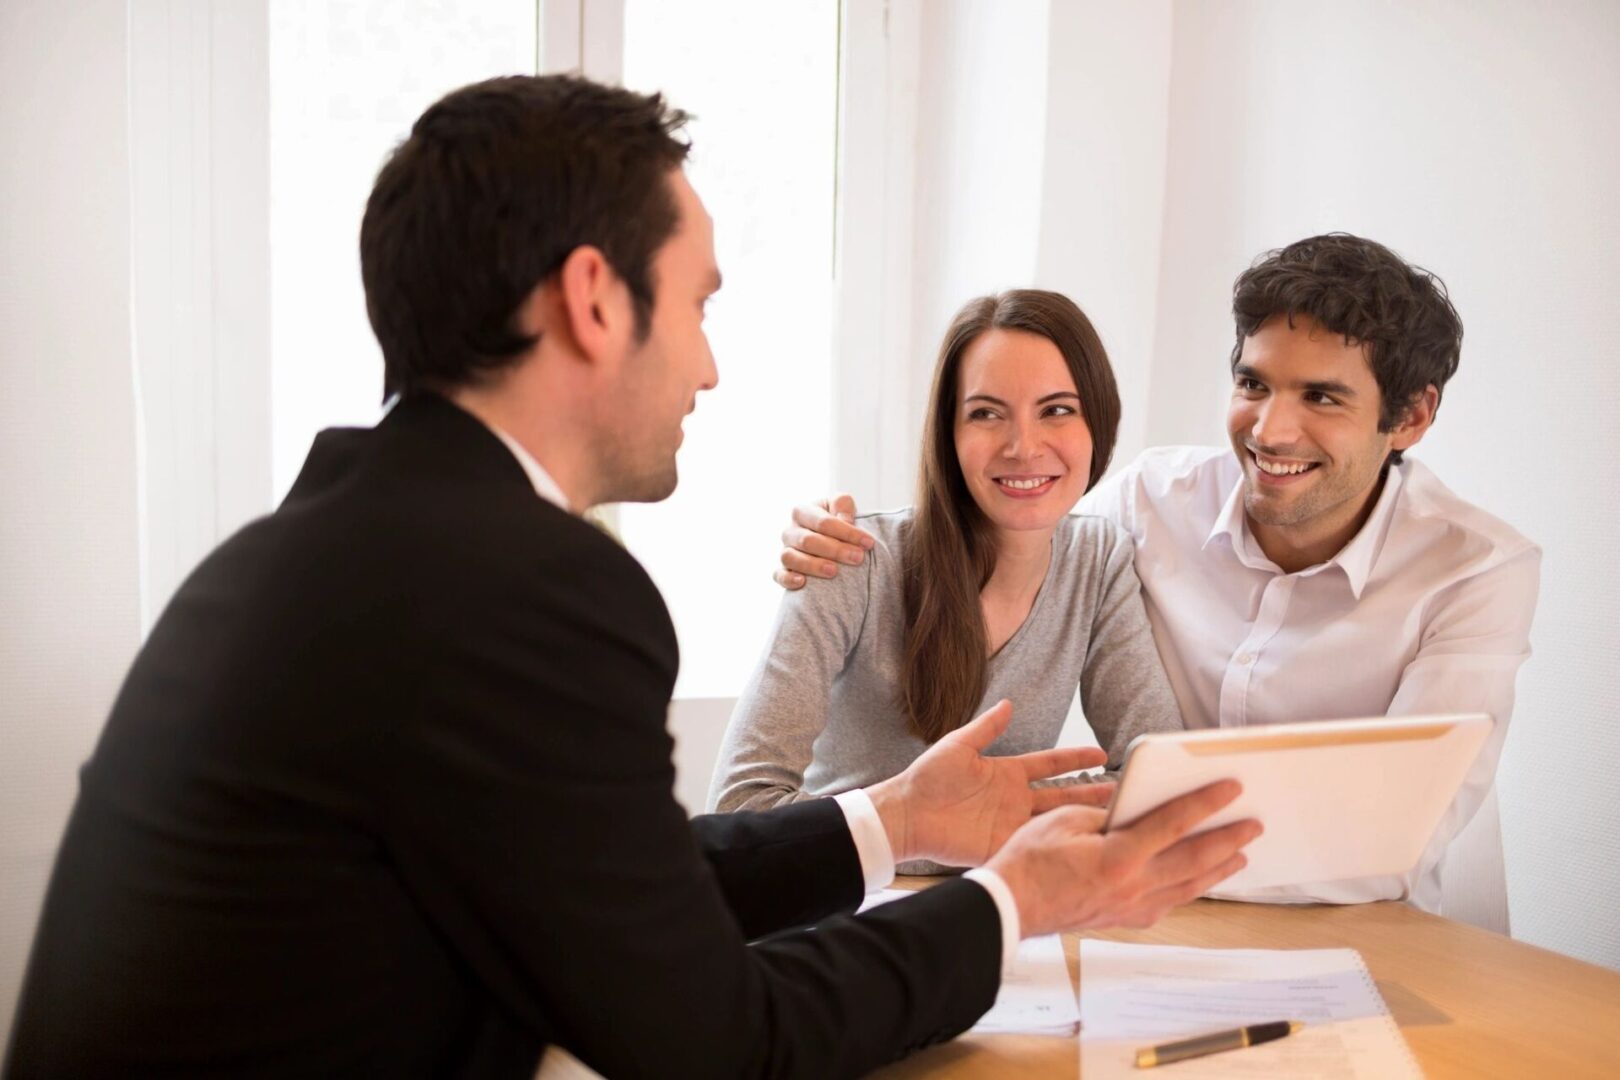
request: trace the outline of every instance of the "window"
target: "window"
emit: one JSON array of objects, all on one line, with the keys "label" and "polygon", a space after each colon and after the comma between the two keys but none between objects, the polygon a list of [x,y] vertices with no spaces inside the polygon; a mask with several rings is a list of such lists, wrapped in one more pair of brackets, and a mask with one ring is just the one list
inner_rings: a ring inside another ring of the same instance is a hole
[{"label": "window", "polygon": [[[648,568],[668,600],[681,640],[683,661],[678,696],[735,696],[752,667],[780,596],[769,575],[781,526],[792,503],[823,491],[829,483],[832,283],[839,20],[837,0],[787,5],[728,0],[678,4],[625,0],[622,20],[598,18],[588,6],[538,10],[533,0],[451,0],[403,6],[383,0],[271,0],[270,16],[272,344],[271,385],[272,489],[278,503],[295,478],[314,435],[325,426],[374,424],[380,412],[381,362],[365,313],[357,256],[358,224],[378,167],[426,105],[456,86],[499,73],[533,71],[538,57],[569,55],[563,37],[580,36],[573,56],[622,55],[624,84],[663,92],[694,115],[689,175],[716,221],[716,244],[727,285],[711,306],[708,327],[722,379],[687,421],[679,491],[664,504],[620,507],[617,522],[626,545]],[[538,39],[541,24],[559,38],[542,53]],[[618,43],[583,39],[620,35]]]},{"label": "window", "polygon": [[426,107],[454,87],[498,74],[534,70],[537,14],[533,0],[438,0],[434,3],[401,5],[391,0],[271,0],[270,7],[271,211],[271,387],[272,488],[277,504],[294,480],[316,432],[333,425],[372,425],[380,414],[382,371],[380,352],[368,324],[359,272],[358,235],[366,198],[384,159]]},{"label": "window", "polygon": [[618,523],[625,543],[650,571],[669,604],[681,642],[679,697],[735,697],[753,666],[781,595],[769,577],[783,524],[793,503],[823,492],[829,484],[832,284],[837,100],[838,12],[836,0],[792,5],[726,0],[674,5],[652,0],[627,0],[624,21],[624,84],[639,90],[663,89],[674,103],[694,114],[689,176],[715,221],[717,257],[726,283],[711,305],[707,327],[721,377],[717,390],[699,396],[679,459],[680,485],[665,503],[620,506]]}]

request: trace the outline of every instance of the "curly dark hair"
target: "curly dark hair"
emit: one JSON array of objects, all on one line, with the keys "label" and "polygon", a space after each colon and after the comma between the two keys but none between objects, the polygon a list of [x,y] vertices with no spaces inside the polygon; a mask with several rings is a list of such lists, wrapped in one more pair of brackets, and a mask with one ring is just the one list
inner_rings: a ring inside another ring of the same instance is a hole
[{"label": "curly dark hair", "polygon": [[385,358],[384,396],[461,385],[515,361],[535,345],[535,337],[519,332],[513,318],[524,299],[581,245],[596,245],[630,290],[638,335],[647,333],[654,296],[652,256],[676,229],[678,213],[668,175],[686,159],[690,143],[675,137],[689,117],[656,94],[645,95],[571,76],[511,76],[484,81],[453,91],[426,110],[381,169],[367,204],[360,235],[361,266],[369,317]]},{"label": "curly dark hair", "polygon": [[1443,282],[1436,275],[1408,263],[1380,243],[1338,231],[1305,239],[1266,253],[1236,279],[1232,300],[1237,335],[1230,363],[1236,369],[1245,339],[1272,317],[1308,315],[1330,331],[1343,335],[1350,345],[1363,345],[1381,396],[1379,430],[1386,433],[1399,424],[1426,387],[1433,384],[1439,394],[1458,368],[1463,328]]}]

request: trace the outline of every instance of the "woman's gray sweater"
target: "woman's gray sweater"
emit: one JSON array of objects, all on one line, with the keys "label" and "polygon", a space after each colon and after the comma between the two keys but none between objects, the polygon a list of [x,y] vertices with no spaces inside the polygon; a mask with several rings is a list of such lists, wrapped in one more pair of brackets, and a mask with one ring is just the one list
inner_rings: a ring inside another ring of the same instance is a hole
[{"label": "woman's gray sweater", "polygon": [[[763,658],[735,707],[716,765],[709,797],[710,810],[759,809],[867,786],[903,771],[927,746],[909,730],[900,698],[904,619],[900,565],[900,534],[912,511],[861,515],[858,522],[878,540],[861,567],[843,567],[835,580],[812,579],[801,591],[786,594]],[[1118,768],[1129,740],[1144,732],[1181,729],[1181,721],[1144,612],[1129,534],[1105,518],[1072,514],[1059,523],[1047,574],[1024,623],[988,662],[986,693],[975,715],[1004,697],[1014,703],[1010,727],[987,751],[995,755],[1011,755],[1053,747],[1078,687],[1084,712],[1112,767]]]}]

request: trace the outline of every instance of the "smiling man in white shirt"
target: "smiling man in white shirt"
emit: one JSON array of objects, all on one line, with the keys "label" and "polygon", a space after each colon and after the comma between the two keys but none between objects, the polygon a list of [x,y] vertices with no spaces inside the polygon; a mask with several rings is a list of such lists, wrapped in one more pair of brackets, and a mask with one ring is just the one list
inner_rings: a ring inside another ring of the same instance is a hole
[{"label": "smiling man in white shirt", "polygon": [[[1348,902],[1403,898],[1428,911],[1440,909],[1442,856],[1489,793],[1512,710],[1516,672],[1530,653],[1528,637],[1538,591],[1540,550],[1505,523],[1456,496],[1419,462],[1403,459],[1433,423],[1446,383],[1457,370],[1463,327],[1440,281],[1379,244],[1344,233],[1309,238],[1264,255],[1238,278],[1234,291],[1233,393],[1226,420],[1231,448],[1185,447],[1150,449],[1084,497],[1078,510],[1112,519],[1132,534],[1147,611],[1187,727],[1230,727],[1355,716],[1480,711],[1496,717],[1494,731],[1415,869],[1404,875],[1245,893],[1251,899]],[[841,498],[830,505],[797,509],[777,579],[789,589],[860,558],[864,534],[840,515],[854,507]]]}]

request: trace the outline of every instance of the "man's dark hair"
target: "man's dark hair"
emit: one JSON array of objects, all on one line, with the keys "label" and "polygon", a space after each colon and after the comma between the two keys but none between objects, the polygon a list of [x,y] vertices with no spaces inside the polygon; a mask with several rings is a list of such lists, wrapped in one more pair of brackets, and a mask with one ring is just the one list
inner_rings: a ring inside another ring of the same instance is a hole
[{"label": "man's dark hair", "polygon": [[1458,368],[1463,329],[1443,282],[1434,274],[1409,264],[1384,245],[1345,233],[1333,233],[1305,239],[1266,253],[1236,279],[1232,301],[1237,334],[1230,365],[1237,368],[1244,341],[1272,317],[1309,315],[1329,331],[1343,335],[1349,345],[1363,345],[1381,395],[1379,430],[1386,433],[1397,425],[1429,384],[1440,393]]},{"label": "man's dark hair", "polygon": [[595,245],[630,289],[638,334],[646,334],[654,297],[650,261],[676,228],[678,213],[668,176],[687,156],[690,144],[676,137],[688,115],[667,105],[660,94],[644,95],[571,76],[511,76],[478,83],[453,91],[425,111],[379,172],[361,226],[360,256],[368,313],[385,361],[384,397],[464,384],[516,360],[536,343],[514,324],[518,307],[537,285],[558,271],[570,253],[582,245]]}]

